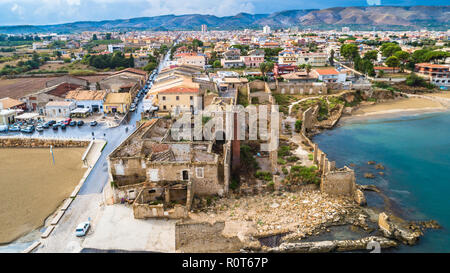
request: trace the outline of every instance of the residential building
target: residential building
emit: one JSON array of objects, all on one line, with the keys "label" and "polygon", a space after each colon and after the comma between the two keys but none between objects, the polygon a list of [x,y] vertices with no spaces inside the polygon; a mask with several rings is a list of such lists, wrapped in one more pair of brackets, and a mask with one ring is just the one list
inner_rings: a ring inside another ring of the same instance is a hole
[{"label": "residential building", "polygon": [[26,110],[26,103],[22,101],[14,99],[7,97],[0,99],[0,104],[3,106],[0,108],[4,109],[9,110],[18,110],[16,109]]},{"label": "residential building", "polygon": [[76,105],[75,102],[71,101],[51,101],[46,104],[45,109],[45,115],[50,118],[69,118],[72,110],[76,109]]},{"label": "residential building", "polygon": [[321,69],[315,69],[314,68],[313,73],[317,74],[318,80],[328,83],[344,83],[346,80],[346,73],[342,73],[333,68],[325,68]]},{"label": "residential building", "polygon": [[105,101],[103,104],[103,111],[108,114],[112,113],[115,114],[115,113],[126,114],[128,111],[132,101],[131,94],[127,92],[123,92],[125,93],[108,93],[106,97]]},{"label": "residential building", "polygon": [[450,66],[426,63],[420,63],[415,65],[415,72],[429,77],[431,83],[443,90],[449,90],[450,88]]},{"label": "residential building", "polygon": [[107,93],[106,91],[101,91],[81,90],[76,90],[68,92],[65,98],[68,101],[72,101],[76,103],[77,108],[81,108],[88,109],[92,113],[103,113],[103,105],[105,101]]}]

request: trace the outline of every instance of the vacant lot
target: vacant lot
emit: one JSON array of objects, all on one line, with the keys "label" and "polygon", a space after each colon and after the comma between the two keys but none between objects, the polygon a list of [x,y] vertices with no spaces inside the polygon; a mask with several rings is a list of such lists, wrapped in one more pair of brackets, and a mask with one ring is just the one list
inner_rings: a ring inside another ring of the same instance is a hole
[{"label": "vacant lot", "polygon": [[45,88],[45,83],[50,80],[55,78],[51,77],[48,78],[44,77],[42,78],[27,78],[5,79],[0,79],[0,98],[9,97],[17,99],[26,95],[37,91],[41,89]]},{"label": "vacant lot", "polygon": [[69,196],[82,177],[85,171],[82,167],[82,163],[81,158],[86,148],[66,148],[54,149],[55,161],[57,162],[53,165],[49,149],[43,148],[36,148],[30,149],[22,148],[0,149],[0,200],[2,200],[0,207],[0,244],[9,242],[43,225],[46,218],[60,205],[63,200]]}]

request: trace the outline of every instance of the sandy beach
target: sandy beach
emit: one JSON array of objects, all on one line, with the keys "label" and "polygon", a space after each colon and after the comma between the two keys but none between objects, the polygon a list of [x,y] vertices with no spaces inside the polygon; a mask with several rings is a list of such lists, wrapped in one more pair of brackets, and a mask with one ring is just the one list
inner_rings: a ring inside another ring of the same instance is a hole
[{"label": "sandy beach", "polygon": [[363,106],[356,110],[352,115],[354,117],[362,116],[379,115],[392,113],[409,112],[419,112],[417,113],[426,112],[433,112],[444,111],[447,109],[439,103],[434,101],[422,98],[405,98],[392,101]]},{"label": "sandy beach", "polygon": [[8,243],[21,236],[43,225],[44,221],[61,203],[64,199],[68,197],[75,187],[79,182],[86,170],[82,166],[81,158],[86,148],[66,148],[54,149],[56,165],[53,165],[49,149],[37,148],[28,149],[24,148],[0,149],[0,198],[2,202],[0,206],[0,244]]}]

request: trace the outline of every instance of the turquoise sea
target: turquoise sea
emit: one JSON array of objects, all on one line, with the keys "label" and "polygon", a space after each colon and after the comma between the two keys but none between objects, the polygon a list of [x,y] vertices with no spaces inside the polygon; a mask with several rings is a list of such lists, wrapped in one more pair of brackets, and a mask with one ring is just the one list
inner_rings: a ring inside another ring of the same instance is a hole
[{"label": "turquoise sea", "polygon": [[[373,184],[379,187],[392,201],[393,211],[404,219],[413,220],[437,220],[443,228],[439,230],[428,230],[416,246],[402,246],[393,252],[450,252],[450,112],[442,112],[390,118],[352,119],[345,120],[336,128],[316,136],[314,140],[328,156],[330,160],[335,160],[339,168],[345,165],[355,164],[354,170],[357,176],[357,184]],[[366,193],[369,206],[383,207],[383,199],[376,193]],[[373,165],[368,165],[367,161],[375,161],[385,166],[384,177],[378,174]],[[376,179],[367,179],[363,176],[365,172],[371,172],[376,175]]]}]

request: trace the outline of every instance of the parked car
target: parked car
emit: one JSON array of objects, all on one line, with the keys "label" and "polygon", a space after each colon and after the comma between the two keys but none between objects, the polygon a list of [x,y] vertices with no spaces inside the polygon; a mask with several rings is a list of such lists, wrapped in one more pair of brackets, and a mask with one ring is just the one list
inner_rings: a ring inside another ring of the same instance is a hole
[{"label": "parked car", "polygon": [[65,130],[67,126],[67,125],[63,123],[62,125],[61,123],[61,129],[64,129]]},{"label": "parked car", "polygon": [[56,122],[55,120],[51,120],[47,122],[49,123],[48,124],[51,126],[57,123]]},{"label": "parked car", "polygon": [[81,237],[86,235],[90,227],[90,223],[88,222],[85,222],[81,223],[76,227],[75,234],[77,237]]},{"label": "parked car", "polygon": [[44,127],[43,129],[42,125],[40,125],[36,127],[36,131],[40,132],[44,131]]},{"label": "parked car", "polygon": [[72,120],[73,119],[69,118],[65,120],[64,119],[63,124],[67,126],[68,125],[69,125]]},{"label": "parked car", "polygon": [[77,124],[77,122],[75,121],[71,121],[69,125],[72,127],[76,126]]},{"label": "parked car", "polygon": [[45,122],[47,123],[43,123],[42,126],[43,129],[48,129],[51,125],[50,126],[49,122]]},{"label": "parked car", "polygon": [[29,125],[29,126],[22,127],[20,131],[26,133],[33,133],[34,129],[35,129],[33,125]]},{"label": "parked car", "polygon": [[84,121],[81,120],[77,122],[77,126],[83,126],[84,125]]},{"label": "parked car", "polygon": [[97,121],[91,121],[90,124],[90,126],[96,126],[98,124]]},{"label": "parked car", "polygon": [[16,132],[20,131],[20,127],[17,125],[12,125],[9,127],[9,131],[12,132]]},{"label": "parked car", "polygon": [[58,130],[59,126],[60,125],[56,123],[52,125],[52,129],[54,130]]}]

